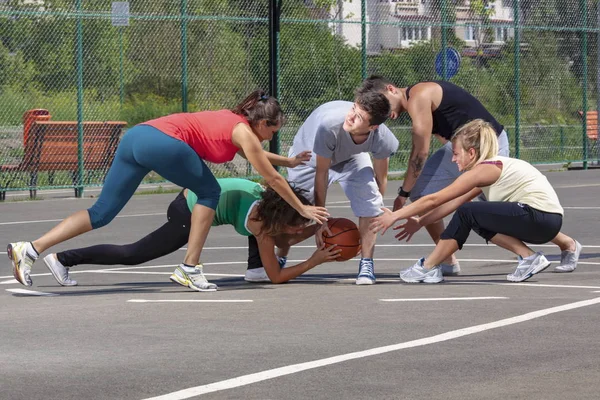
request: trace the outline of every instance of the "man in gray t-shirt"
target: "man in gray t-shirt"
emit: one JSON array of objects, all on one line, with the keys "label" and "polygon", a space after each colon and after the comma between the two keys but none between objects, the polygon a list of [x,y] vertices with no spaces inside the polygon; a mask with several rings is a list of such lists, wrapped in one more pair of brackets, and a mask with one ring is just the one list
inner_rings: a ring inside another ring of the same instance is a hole
[{"label": "man in gray t-shirt", "polygon": [[[375,284],[373,257],[376,235],[368,229],[371,219],[381,214],[384,193],[386,188],[389,159],[398,149],[398,141],[389,129],[382,124],[390,114],[390,105],[384,95],[373,92],[358,95],[354,103],[345,101],[335,101],[326,103],[315,109],[300,128],[288,153],[289,157],[293,157],[306,150],[314,152],[309,162],[295,168],[288,168],[288,180],[297,186],[308,191],[317,206],[325,206],[326,195],[328,186],[335,182],[339,183],[347,196],[355,216],[359,217],[359,229],[361,236],[361,257],[356,284]],[[324,224],[316,234],[317,246],[322,245],[322,231],[328,227]],[[372,153],[373,161],[368,153]]]}]

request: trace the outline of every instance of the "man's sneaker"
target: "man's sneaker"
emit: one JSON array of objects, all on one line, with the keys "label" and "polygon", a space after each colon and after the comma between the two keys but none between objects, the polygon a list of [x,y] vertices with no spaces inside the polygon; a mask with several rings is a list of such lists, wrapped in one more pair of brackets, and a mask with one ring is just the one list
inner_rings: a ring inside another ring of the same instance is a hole
[{"label": "man's sneaker", "polygon": [[444,281],[441,268],[439,265],[432,268],[428,269],[423,266],[425,259],[421,258],[411,267],[401,271],[399,275],[401,279],[405,282],[410,283],[418,283],[422,282],[427,283],[439,283]]},{"label": "man's sneaker", "polygon": [[546,257],[541,252],[537,252],[531,256],[524,259],[519,256],[519,263],[515,271],[511,274],[507,274],[507,280],[513,282],[520,282],[524,281],[528,279],[534,275],[546,269],[550,264]]},{"label": "man's sneaker", "polygon": [[[250,282],[271,282],[271,281],[263,267],[258,268],[247,269],[245,275],[244,280]],[[285,268],[287,261],[287,257],[285,256],[280,257],[276,256],[279,265],[281,269]]]},{"label": "man's sneaker", "polygon": [[375,283],[376,279],[374,273],[374,264],[372,259],[368,258],[361,258],[359,265],[359,270],[356,282],[357,285],[370,285]]},{"label": "man's sneaker", "polygon": [[440,266],[442,273],[443,276],[456,276],[460,274],[461,270],[460,265],[458,261],[454,264],[441,263]]},{"label": "man's sneaker", "polygon": [[262,267],[258,268],[255,268],[246,270],[244,280],[250,282],[271,282],[271,281],[266,273],[265,269]]},{"label": "man's sneaker", "polygon": [[203,273],[203,265],[199,264],[193,269],[180,264],[170,277],[171,281],[190,288],[190,289],[202,292],[212,291],[216,291],[218,287],[216,284],[208,282]]},{"label": "man's sneaker", "polygon": [[277,259],[280,267],[282,269],[286,267],[287,260],[287,256],[276,256]]},{"label": "man's sneaker", "polygon": [[7,249],[7,254],[13,265],[13,274],[16,280],[26,286],[32,286],[32,280],[30,276],[31,268],[38,257],[37,253],[30,242],[16,242],[8,244]]},{"label": "man's sneaker", "polygon": [[575,270],[577,266],[578,260],[582,249],[582,245],[577,241],[575,239],[575,244],[576,248],[575,251],[561,251],[561,260],[560,264],[553,271],[563,273],[566,272],[571,272]]},{"label": "man's sneaker", "polygon": [[57,259],[56,254],[50,254],[43,258],[43,261],[57,281],[60,285],[65,286],[76,286],[78,281],[72,280],[69,276],[69,270]]}]

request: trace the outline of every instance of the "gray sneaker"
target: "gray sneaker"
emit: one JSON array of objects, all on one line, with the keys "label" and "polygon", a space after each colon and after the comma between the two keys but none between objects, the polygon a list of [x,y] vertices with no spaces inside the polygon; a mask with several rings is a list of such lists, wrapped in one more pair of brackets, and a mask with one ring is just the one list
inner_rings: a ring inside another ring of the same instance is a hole
[{"label": "gray sneaker", "polygon": [[524,281],[528,279],[534,275],[546,269],[550,264],[550,262],[546,258],[541,252],[536,252],[534,259],[522,259],[521,257],[519,263],[515,271],[511,274],[507,274],[507,280],[513,282],[520,282]]},{"label": "gray sneaker", "polygon": [[63,286],[77,286],[77,281],[73,280],[69,277],[69,272],[68,268],[58,261],[56,254],[50,254],[43,258],[43,261],[59,284]]},{"label": "gray sneaker", "polygon": [[562,273],[574,271],[576,269],[579,257],[582,249],[582,245],[577,241],[575,239],[575,244],[576,248],[575,251],[561,251],[561,260],[560,264],[553,270],[556,272]]},{"label": "gray sneaker", "polygon": [[176,269],[170,277],[171,281],[190,288],[190,289],[202,292],[207,291],[217,291],[217,285],[208,281],[203,273],[203,265],[201,264],[197,265],[193,271],[186,270],[182,263]]},{"label": "gray sneaker", "polygon": [[460,265],[457,260],[456,264],[451,264],[441,263],[440,266],[442,271],[442,275],[445,276],[456,276],[460,274],[461,270]]},{"label": "gray sneaker", "polygon": [[411,267],[400,272],[400,277],[404,282],[411,283],[418,283],[422,282],[427,283],[439,283],[444,281],[441,268],[439,265],[432,268],[428,269],[423,266],[425,259],[421,258]]},{"label": "gray sneaker", "polygon": [[7,254],[13,265],[13,274],[16,280],[25,286],[32,286],[31,271],[34,262],[37,260],[38,256],[33,248],[32,244],[29,242],[17,242],[13,243],[9,243],[7,247]]}]

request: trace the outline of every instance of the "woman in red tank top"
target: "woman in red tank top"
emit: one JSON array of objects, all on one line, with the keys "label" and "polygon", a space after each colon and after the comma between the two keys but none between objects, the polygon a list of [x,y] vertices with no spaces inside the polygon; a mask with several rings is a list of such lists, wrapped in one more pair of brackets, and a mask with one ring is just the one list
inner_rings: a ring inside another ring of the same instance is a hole
[{"label": "woman in red tank top", "polygon": [[192,219],[187,252],[183,262],[170,277],[173,281],[197,291],[216,291],[216,285],[208,283],[202,272],[200,256],[212,222],[220,194],[220,187],[203,160],[215,163],[222,163],[232,160],[236,153],[244,156],[272,188],[288,203],[303,216],[318,223],[326,221],[328,214],[325,208],[305,205],[296,197],[286,180],[277,171],[272,165],[293,167],[311,158],[309,152],[292,159],[264,151],[261,142],[272,138],[282,125],[284,117],[277,99],[265,95],[264,91],[258,89],[232,110],[208,111],[175,114],[152,120],[129,129],[120,142],[99,198],[91,208],[74,213],[38,239],[31,242],[16,242],[8,244],[8,255],[13,264],[13,271],[17,280],[27,286],[31,286],[30,270],[34,262],[42,252],[54,245],[109,223],[127,203],[143,179],[150,171],[154,171],[171,182],[191,190],[198,195],[198,200],[192,211]]}]

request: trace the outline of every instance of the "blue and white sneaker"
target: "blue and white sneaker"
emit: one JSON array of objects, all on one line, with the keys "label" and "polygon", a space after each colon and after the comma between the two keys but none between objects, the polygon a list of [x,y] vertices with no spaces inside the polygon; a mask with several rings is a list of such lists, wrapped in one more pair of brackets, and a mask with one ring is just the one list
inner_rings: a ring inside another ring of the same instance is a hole
[{"label": "blue and white sneaker", "polygon": [[276,256],[280,267],[282,269],[286,267],[287,260],[287,256]]},{"label": "blue and white sneaker", "polygon": [[513,273],[507,275],[507,280],[511,282],[520,282],[524,281],[528,279],[534,275],[546,269],[550,264],[550,263],[546,258],[541,252],[536,252],[532,256],[522,259],[524,258],[519,257],[519,261],[518,265]]},{"label": "blue and white sneaker", "polygon": [[421,258],[411,267],[401,271],[400,273],[400,277],[404,282],[411,283],[418,283],[422,282],[427,283],[439,283],[444,281],[441,268],[439,265],[434,267],[430,269],[425,268],[423,265],[425,258]]},{"label": "blue and white sneaker", "polygon": [[376,278],[374,274],[374,266],[373,259],[369,258],[361,258],[359,264],[359,268],[358,275],[356,281],[356,285],[371,285],[376,283]]}]

